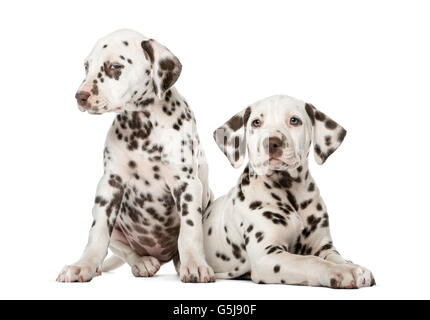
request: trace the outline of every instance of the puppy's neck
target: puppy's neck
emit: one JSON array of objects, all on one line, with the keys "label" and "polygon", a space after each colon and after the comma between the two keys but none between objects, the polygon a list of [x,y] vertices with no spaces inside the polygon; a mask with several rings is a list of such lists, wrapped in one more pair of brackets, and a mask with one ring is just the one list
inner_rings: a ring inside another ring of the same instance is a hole
[{"label": "puppy's neck", "polygon": [[269,174],[265,176],[268,179],[275,182],[277,181],[288,180],[293,182],[297,184],[301,184],[305,181],[306,181],[309,176],[308,162],[305,162],[298,167],[294,169],[290,170],[278,171],[273,171]]},{"label": "puppy's neck", "polygon": [[146,86],[144,86],[140,89],[138,89],[133,92],[129,101],[125,106],[124,110],[129,111],[136,112],[143,112],[153,107],[158,107],[162,108],[163,104],[169,103],[170,100],[175,99],[179,95],[176,89],[173,87],[168,90],[159,96],[153,82],[151,82]]},{"label": "puppy's neck", "polygon": [[307,160],[297,168],[290,171],[272,171],[267,174],[263,175],[257,175],[248,164],[242,176],[247,177],[251,181],[256,181],[261,182],[268,188],[269,186],[275,188],[285,188],[289,189],[294,188],[296,189],[305,188],[309,179],[312,179],[310,175]]}]

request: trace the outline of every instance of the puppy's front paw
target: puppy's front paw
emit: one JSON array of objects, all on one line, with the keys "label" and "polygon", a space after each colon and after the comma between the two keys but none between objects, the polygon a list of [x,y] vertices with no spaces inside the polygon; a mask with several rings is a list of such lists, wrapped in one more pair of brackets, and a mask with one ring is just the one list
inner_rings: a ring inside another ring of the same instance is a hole
[{"label": "puppy's front paw", "polygon": [[330,272],[329,277],[329,287],[337,289],[356,289],[364,287],[368,287],[376,285],[374,278],[371,272],[367,269],[358,265],[348,264],[343,265],[338,265],[334,266]]},{"label": "puppy's front paw", "polygon": [[159,270],[161,266],[160,262],[156,258],[148,256],[143,256],[145,257],[140,257],[132,267],[132,272],[135,277],[151,277],[155,275]]},{"label": "puppy's front paw", "polygon": [[361,283],[361,286],[357,286],[360,288],[361,287],[371,287],[376,285],[376,282],[374,277],[371,271],[366,268],[359,265],[353,264],[352,264],[356,269],[354,270],[358,270],[357,275],[357,282]]},{"label": "puppy's front paw", "polygon": [[200,264],[194,263],[189,263],[187,264],[182,264],[180,268],[179,275],[182,282],[187,283],[204,283],[215,282],[215,275],[213,269],[205,263]]},{"label": "puppy's front paw", "polygon": [[71,265],[69,266],[65,266],[60,273],[56,280],[58,282],[88,282],[92,280],[96,275],[101,275],[101,271],[96,267],[92,267],[88,265]]}]

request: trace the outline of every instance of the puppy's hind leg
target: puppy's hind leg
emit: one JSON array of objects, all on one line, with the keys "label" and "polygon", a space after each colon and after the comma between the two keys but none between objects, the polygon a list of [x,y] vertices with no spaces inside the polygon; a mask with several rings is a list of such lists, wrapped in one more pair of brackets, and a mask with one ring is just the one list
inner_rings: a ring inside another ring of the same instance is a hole
[{"label": "puppy's hind leg", "polygon": [[121,232],[117,229],[115,229],[111,242],[110,247],[111,251],[117,256],[112,258],[121,259],[127,263],[131,267],[133,275],[136,277],[151,277],[155,275],[159,270],[161,268],[161,264],[158,259],[150,256],[139,256],[129,245],[126,241]]},{"label": "puppy's hind leg", "polygon": [[109,272],[114,270],[118,268],[124,264],[125,262],[124,260],[119,257],[115,255],[113,255],[113,256],[104,261],[102,268],[102,272]]}]

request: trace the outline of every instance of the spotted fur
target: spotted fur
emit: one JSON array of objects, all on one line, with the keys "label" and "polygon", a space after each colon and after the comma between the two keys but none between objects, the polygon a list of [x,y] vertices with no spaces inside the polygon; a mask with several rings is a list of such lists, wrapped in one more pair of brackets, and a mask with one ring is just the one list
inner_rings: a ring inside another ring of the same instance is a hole
[{"label": "spotted fur", "polygon": [[[93,221],[88,244],[81,258],[75,263],[63,269],[57,280],[63,282],[88,281],[103,271],[109,271],[125,262],[129,264],[135,277],[153,276],[163,264],[175,258],[181,280],[185,282],[210,282],[215,280],[213,271],[205,261],[201,220],[203,211],[210,203],[212,195],[208,185],[206,158],[197,134],[195,118],[186,101],[173,86],[179,77],[182,68],[178,59],[164,46],[133,31],[121,30],[98,41],[86,62],[86,77],[76,96],[80,110],[95,114],[113,111],[117,114],[108,134],[104,151],[104,174],[98,185],[93,211]],[[104,262],[109,247],[114,254],[112,258]]]},{"label": "spotted fur", "polygon": [[[214,269],[217,278],[232,279],[249,277],[256,283],[273,283],[332,287],[337,288],[356,288],[374,285],[374,278],[369,270],[345,261],[336,250],[330,236],[327,210],[316,184],[309,171],[308,154],[313,142],[316,161],[321,164],[337,149],[345,137],[346,131],[338,124],[311,105],[286,96],[274,96],[252,105],[229,120],[215,132],[214,136],[217,144],[234,167],[240,166],[248,149],[249,162],[239,179],[237,185],[227,194],[216,200],[206,211],[204,218],[205,252],[209,263]],[[245,145],[234,145],[236,139]]]}]

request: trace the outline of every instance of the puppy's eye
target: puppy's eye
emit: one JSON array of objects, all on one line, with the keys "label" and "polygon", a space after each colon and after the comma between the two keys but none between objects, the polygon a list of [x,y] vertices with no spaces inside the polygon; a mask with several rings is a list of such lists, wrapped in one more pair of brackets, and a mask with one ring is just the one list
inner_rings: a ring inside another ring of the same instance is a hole
[{"label": "puppy's eye", "polygon": [[113,63],[109,65],[109,70],[113,71],[121,69],[124,67],[123,65],[115,63]]},{"label": "puppy's eye", "polygon": [[301,124],[301,120],[300,119],[296,117],[292,117],[290,120],[290,124],[294,126],[297,126]]},{"label": "puppy's eye", "polygon": [[255,129],[256,128],[260,127],[262,123],[261,122],[259,119],[255,119],[252,123],[252,125]]},{"label": "puppy's eye", "polygon": [[87,61],[84,65],[85,67],[85,71],[88,72],[89,68],[89,64]]}]

